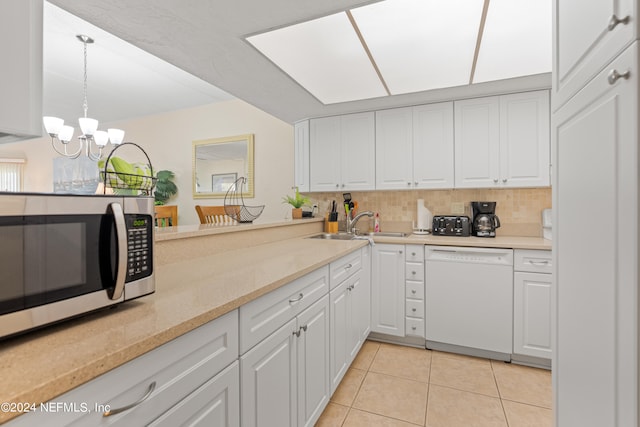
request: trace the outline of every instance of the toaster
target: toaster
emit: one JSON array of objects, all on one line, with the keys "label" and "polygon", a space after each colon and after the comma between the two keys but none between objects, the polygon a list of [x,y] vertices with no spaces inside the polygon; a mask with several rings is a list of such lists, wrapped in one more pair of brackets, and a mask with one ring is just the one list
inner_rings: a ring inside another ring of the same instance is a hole
[{"label": "toaster", "polygon": [[471,235],[471,225],[470,218],[466,216],[448,216],[434,216],[432,224],[432,235],[451,236],[457,236],[466,237]]}]

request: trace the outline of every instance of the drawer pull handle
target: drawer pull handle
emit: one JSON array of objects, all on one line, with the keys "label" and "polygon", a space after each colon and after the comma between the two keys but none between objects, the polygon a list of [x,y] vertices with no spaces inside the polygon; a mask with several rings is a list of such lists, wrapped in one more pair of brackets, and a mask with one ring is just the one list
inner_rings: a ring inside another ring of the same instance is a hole
[{"label": "drawer pull handle", "polygon": [[290,299],[289,302],[290,303],[294,303],[299,301],[303,299],[304,295],[301,292],[297,298]]},{"label": "drawer pull handle", "polygon": [[415,330],[418,328],[416,326],[412,326],[412,330],[416,331]]},{"label": "drawer pull handle", "polygon": [[541,261],[537,261],[529,260],[529,264],[536,266],[545,266],[549,265],[549,261],[547,260]]},{"label": "drawer pull handle", "polygon": [[352,291],[355,287],[354,285],[350,285],[347,289],[348,291]]},{"label": "drawer pull handle", "polygon": [[607,78],[610,85],[612,85],[616,83],[620,78],[629,79],[630,75],[630,71],[628,69],[627,71],[623,73],[619,73],[617,70],[613,69],[609,73]]},{"label": "drawer pull handle", "polygon": [[347,270],[353,267],[354,266],[350,263],[345,266],[345,270]]},{"label": "drawer pull handle", "polygon": [[293,332],[292,334],[297,336],[295,337],[300,337],[302,331],[306,332],[307,330],[307,325],[302,325],[298,330]]},{"label": "drawer pull handle", "polygon": [[415,294],[418,292],[415,290],[410,291],[413,293],[411,294]]},{"label": "drawer pull handle", "polygon": [[154,380],[149,386],[146,392],[142,398],[135,402],[118,408],[108,410],[103,413],[103,417],[107,417],[113,415],[126,411],[137,406],[142,403],[149,398],[155,389],[156,383]]},{"label": "drawer pull handle", "polygon": [[619,18],[615,15],[612,15],[609,21],[608,26],[608,30],[611,31],[619,24],[621,24],[621,23],[625,25],[629,23],[630,18],[629,14],[623,18]]},{"label": "drawer pull handle", "polygon": [[412,308],[412,312],[416,312],[418,310],[416,308]]}]

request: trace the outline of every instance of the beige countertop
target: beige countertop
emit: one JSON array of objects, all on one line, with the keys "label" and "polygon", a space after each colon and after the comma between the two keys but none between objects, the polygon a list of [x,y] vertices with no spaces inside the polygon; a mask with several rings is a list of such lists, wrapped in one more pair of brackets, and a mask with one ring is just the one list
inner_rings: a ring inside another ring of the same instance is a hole
[{"label": "beige countertop", "polygon": [[[156,290],[154,294],[79,318],[0,342],[0,402],[38,403],[47,401],[80,385],[250,301],[367,244],[365,240],[350,241],[311,239],[297,237],[173,262],[156,266]],[[490,238],[425,236],[412,235],[404,238],[375,237],[377,243],[418,244],[492,247],[551,250],[551,241],[533,237],[502,237]],[[169,240],[237,231],[266,229],[275,226],[266,224],[228,227],[199,227],[157,232],[156,238],[162,241],[164,236],[174,235]],[[0,424],[17,415],[0,411]],[[291,221],[284,221],[281,225],[292,225]]]},{"label": "beige countertop", "polygon": [[[156,293],[99,312],[10,339],[0,343],[0,402],[31,403],[40,404],[70,390],[252,300],[365,245],[367,241],[323,241],[295,238],[158,266],[156,270]],[[0,423],[18,415],[0,411]]]}]

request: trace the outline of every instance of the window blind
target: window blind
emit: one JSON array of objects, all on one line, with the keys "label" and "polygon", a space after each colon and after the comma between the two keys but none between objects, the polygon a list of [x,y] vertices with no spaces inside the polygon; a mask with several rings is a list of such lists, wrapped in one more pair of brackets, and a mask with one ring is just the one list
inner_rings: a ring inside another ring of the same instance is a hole
[{"label": "window blind", "polygon": [[23,190],[23,181],[24,167],[25,159],[16,159],[0,158],[0,191],[11,192],[19,192]]}]

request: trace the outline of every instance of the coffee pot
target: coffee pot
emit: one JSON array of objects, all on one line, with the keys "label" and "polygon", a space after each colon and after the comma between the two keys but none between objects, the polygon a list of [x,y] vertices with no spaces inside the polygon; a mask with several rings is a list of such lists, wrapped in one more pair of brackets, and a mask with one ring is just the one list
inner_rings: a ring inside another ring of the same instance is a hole
[{"label": "coffee pot", "polygon": [[472,235],[479,237],[496,237],[496,229],[500,227],[500,222],[498,217],[495,213],[496,202],[471,202],[472,218]]}]

